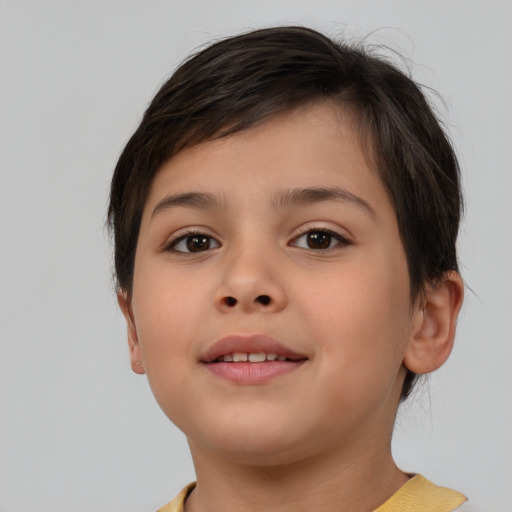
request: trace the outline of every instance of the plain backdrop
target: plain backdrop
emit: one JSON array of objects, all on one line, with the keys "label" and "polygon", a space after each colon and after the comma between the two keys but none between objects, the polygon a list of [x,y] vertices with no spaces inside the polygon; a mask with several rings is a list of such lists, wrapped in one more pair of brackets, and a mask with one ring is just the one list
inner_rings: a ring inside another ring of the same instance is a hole
[{"label": "plain backdrop", "polygon": [[0,1],[0,512],[152,512],[195,477],[184,437],[166,418],[152,397],[145,377],[134,376],[129,369],[123,317],[118,311],[112,284],[110,246],[104,225],[109,179],[118,156],[160,83],[191,50],[217,38],[272,24],[305,24],[328,34],[390,47],[404,55],[415,79],[439,91],[444,100],[431,96],[447,125],[461,160],[468,207],[460,238],[461,269],[468,288],[452,358],[400,412],[394,439],[394,453],[400,466],[466,493],[483,510],[512,511],[509,487],[512,480],[512,274],[509,266],[512,259],[512,1],[467,1],[219,0]]}]

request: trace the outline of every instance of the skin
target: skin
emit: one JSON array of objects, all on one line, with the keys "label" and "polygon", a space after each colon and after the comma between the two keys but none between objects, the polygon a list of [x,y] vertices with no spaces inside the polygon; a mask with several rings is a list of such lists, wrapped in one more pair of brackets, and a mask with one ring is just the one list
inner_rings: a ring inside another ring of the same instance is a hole
[{"label": "skin", "polygon": [[[185,149],[160,168],[145,206],[137,248],[132,296],[120,292],[118,299],[127,321],[132,368],[137,373],[146,373],[154,394],[163,411],[187,435],[199,483],[185,504],[187,512],[259,510],[324,510],[371,511],[382,503],[410,478],[396,467],[390,452],[391,435],[406,367],[418,373],[427,373],[442,365],[451,351],[457,315],[462,301],[463,284],[454,271],[411,304],[407,263],[393,207],[381,181],[359,146],[351,113],[327,103],[318,103],[281,114],[247,131]],[[218,339],[228,335],[266,334],[307,358],[297,370],[254,385],[239,384],[217,377],[201,363],[201,357]],[[350,199],[333,198],[303,202],[289,200],[291,189],[342,189]],[[217,198],[216,204],[177,204],[157,207],[166,197],[187,193],[205,193]],[[207,237],[198,252],[186,252],[190,229]],[[310,233],[319,233],[329,242],[326,250],[311,242]]]}]

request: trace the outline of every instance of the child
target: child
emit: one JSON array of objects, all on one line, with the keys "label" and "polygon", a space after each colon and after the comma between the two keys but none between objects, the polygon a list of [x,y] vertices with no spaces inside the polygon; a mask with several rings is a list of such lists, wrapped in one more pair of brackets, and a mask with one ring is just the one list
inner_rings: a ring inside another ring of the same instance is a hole
[{"label": "child", "polygon": [[398,404],[409,395],[417,376],[437,370],[447,359],[452,348],[457,317],[464,296],[457,265],[456,242],[462,204],[457,161],[451,146],[418,86],[390,63],[303,27],[282,27],[255,31],[218,42],[186,61],[160,89],[119,159],[112,181],[109,221],[114,234],[118,300],[125,317],[133,372],[147,375],[155,397],[165,413],[187,436],[198,480],[160,510],[164,512],[295,511],[452,511],[465,501],[465,496],[398,469],[391,455],[391,438]]}]

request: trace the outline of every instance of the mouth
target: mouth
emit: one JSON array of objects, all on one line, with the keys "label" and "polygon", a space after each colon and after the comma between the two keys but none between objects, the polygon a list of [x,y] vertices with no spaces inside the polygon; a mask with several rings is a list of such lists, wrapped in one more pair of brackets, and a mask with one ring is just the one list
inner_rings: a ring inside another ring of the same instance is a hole
[{"label": "mouth", "polygon": [[243,336],[237,335],[232,335],[219,340],[205,353],[201,360],[205,367],[217,376],[236,383],[253,384],[263,383],[281,375],[294,371],[309,359],[303,354],[298,353],[286,347],[269,337],[260,335]]},{"label": "mouth", "polygon": [[275,353],[255,352],[249,353],[237,352],[232,353],[224,355],[211,362],[213,363],[226,362],[232,362],[236,363],[241,362],[260,363],[264,363],[268,361],[277,361],[282,362],[289,361],[289,362],[298,360],[290,358],[283,355],[279,355]]}]

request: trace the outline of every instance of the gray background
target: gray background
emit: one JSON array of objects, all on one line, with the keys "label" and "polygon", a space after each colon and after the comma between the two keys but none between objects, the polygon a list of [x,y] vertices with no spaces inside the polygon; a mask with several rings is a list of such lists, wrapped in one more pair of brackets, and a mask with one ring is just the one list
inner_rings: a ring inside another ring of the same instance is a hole
[{"label": "gray background", "polygon": [[304,0],[214,1],[0,1],[0,511],[142,512],[157,509],[195,476],[184,439],[159,410],[144,378],[133,375],[129,368],[123,320],[116,307],[111,278],[109,242],[103,227],[109,178],[118,155],[163,78],[195,47],[219,37],[266,25],[296,23],[355,39],[368,35],[371,43],[389,45],[409,58],[415,78],[440,91],[445,103],[435,99],[460,155],[467,197],[467,213],[460,240],[462,273],[469,286],[452,358],[400,413],[394,441],[395,456],[402,467],[464,492],[486,510],[512,510],[509,490],[512,479],[512,342],[511,206],[512,178],[512,1],[308,1]]}]

